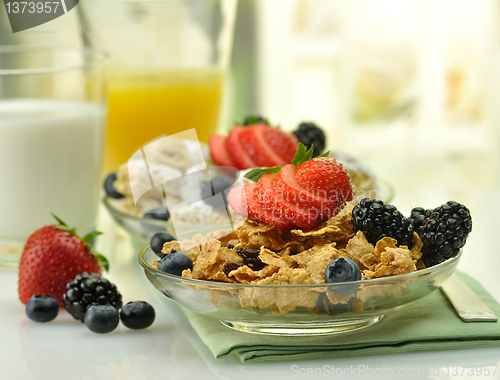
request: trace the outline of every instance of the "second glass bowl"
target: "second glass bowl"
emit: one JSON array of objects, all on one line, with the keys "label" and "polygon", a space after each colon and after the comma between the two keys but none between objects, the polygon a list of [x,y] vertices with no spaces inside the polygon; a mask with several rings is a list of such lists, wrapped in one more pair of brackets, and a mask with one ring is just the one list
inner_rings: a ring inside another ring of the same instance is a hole
[{"label": "second glass bowl", "polygon": [[176,222],[175,227],[171,220],[167,221],[163,220],[134,216],[126,213],[119,208],[120,200],[116,200],[106,196],[103,199],[103,204],[117,224],[123,228],[140,247],[150,243],[152,236],[158,232],[167,232],[173,235],[177,240],[188,239],[192,237],[195,233],[207,234],[209,232],[231,227],[230,225],[194,224]]}]

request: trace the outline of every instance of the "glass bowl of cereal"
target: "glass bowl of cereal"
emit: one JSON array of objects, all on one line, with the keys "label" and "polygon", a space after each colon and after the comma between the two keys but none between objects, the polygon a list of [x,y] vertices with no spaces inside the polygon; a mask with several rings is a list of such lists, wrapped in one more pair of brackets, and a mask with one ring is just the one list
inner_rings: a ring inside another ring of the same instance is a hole
[{"label": "glass bowl of cereal", "polygon": [[[167,242],[163,245],[162,254],[157,255],[149,245],[141,251],[138,258],[146,276],[156,289],[168,299],[199,314],[218,320],[227,327],[246,332],[277,335],[305,335],[342,333],[356,330],[376,324],[386,315],[422,298],[439,288],[454,271],[461,257],[461,252],[456,256],[436,265],[426,268],[420,260],[422,243],[418,235],[414,234],[412,247],[396,246],[396,240],[385,237],[372,246],[361,232],[353,233],[349,212],[342,213],[310,231],[295,230],[284,232],[258,222],[245,220],[236,228],[204,235],[196,234],[189,240]],[[329,263],[340,258],[356,261],[362,274],[361,280],[336,283],[325,283],[325,270]],[[181,276],[167,273],[159,268],[160,257],[176,252],[187,253],[194,265],[183,270]]]}]

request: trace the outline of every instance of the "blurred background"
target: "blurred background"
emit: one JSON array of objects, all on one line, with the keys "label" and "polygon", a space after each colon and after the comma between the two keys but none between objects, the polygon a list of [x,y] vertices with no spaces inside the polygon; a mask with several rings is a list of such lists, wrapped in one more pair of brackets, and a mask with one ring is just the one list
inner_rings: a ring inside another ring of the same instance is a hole
[{"label": "blurred background", "polygon": [[[350,1],[330,0],[239,0],[230,76],[225,101],[225,110],[219,130],[225,131],[249,114],[259,114],[287,130],[295,129],[301,121],[315,121],[327,131],[329,149],[342,149],[364,160],[378,176],[386,180],[395,188],[396,200],[409,208],[425,201],[428,208],[453,198],[465,203],[473,190],[486,191],[497,189],[500,184],[498,148],[500,141],[498,108],[496,104],[499,90],[499,2],[494,0],[361,0]],[[32,29],[12,34],[3,3],[0,9],[0,44],[82,44],[77,12],[69,12],[66,16]]]}]

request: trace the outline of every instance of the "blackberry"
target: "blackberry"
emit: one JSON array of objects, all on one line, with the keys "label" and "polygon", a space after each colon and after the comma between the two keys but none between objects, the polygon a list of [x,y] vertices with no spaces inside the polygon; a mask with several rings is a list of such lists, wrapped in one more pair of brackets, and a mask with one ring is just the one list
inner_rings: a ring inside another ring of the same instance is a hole
[{"label": "blackberry", "polygon": [[412,209],[412,210],[409,218],[408,218],[413,227],[413,231],[417,231],[418,229],[422,224],[425,218],[426,213],[430,211],[429,209],[425,209],[421,207],[416,207]]},{"label": "blackberry", "polygon": [[90,273],[82,272],[77,275],[74,280],[68,282],[66,292],[63,296],[63,303],[66,310],[76,319],[84,323],[84,317],[86,312],[91,305],[110,305],[119,310],[122,305],[122,297],[115,285],[111,283],[106,279],[94,273]]},{"label": "blackberry", "polygon": [[361,200],[359,204],[354,207],[351,218],[353,226],[355,232],[362,231],[369,242],[375,245],[377,241],[385,237],[390,237],[397,240],[397,245],[404,245],[410,248],[412,247],[413,231],[411,224],[393,205],[385,204],[381,200],[373,199],[366,197]]},{"label": "blackberry", "polygon": [[427,213],[423,222],[417,232],[423,243],[422,252],[422,259],[427,268],[428,267],[435,265],[457,255],[462,247],[464,246],[467,238],[472,229],[472,220],[469,210],[463,205],[454,201],[448,201],[447,203],[432,210]]},{"label": "blackberry", "polygon": [[293,131],[293,133],[300,142],[301,142],[309,149],[314,145],[313,157],[317,157],[322,153],[325,148],[326,144],[326,137],[322,129],[315,124],[311,122],[304,122],[299,125],[297,130]]}]

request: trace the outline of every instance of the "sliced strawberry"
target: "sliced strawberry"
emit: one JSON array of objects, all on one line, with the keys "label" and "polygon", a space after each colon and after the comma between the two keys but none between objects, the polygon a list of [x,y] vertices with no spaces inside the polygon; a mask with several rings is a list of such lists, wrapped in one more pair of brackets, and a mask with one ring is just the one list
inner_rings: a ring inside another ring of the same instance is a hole
[{"label": "sliced strawberry", "polygon": [[249,211],[248,204],[248,200],[254,199],[252,192],[257,183],[250,183],[245,185],[236,186],[230,189],[227,199],[229,204],[235,212],[244,217],[252,217]]},{"label": "sliced strawberry", "polygon": [[284,231],[293,229],[294,225],[289,222],[274,215],[270,210],[266,209],[259,203],[253,201],[248,201],[248,205],[249,215],[253,215],[249,218],[255,220],[256,220],[273,227]]},{"label": "sliced strawberry", "polygon": [[275,193],[272,181],[277,174],[269,173],[264,175],[253,189],[254,199],[263,204],[265,209],[271,211],[274,216],[298,227],[308,229],[315,225],[320,215],[316,212],[304,209],[296,204],[288,202],[283,196]]},{"label": "sliced strawberry", "polygon": [[236,167],[235,163],[233,162],[226,149],[226,137],[219,135],[211,135],[209,139],[209,146],[210,152],[212,159],[216,165],[226,167]]},{"label": "sliced strawberry", "polygon": [[239,185],[241,186],[236,186],[230,189],[227,198],[229,204],[235,212],[244,217],[248,217],[247,206],[245,194],[244,189],[244,185]]},{"label": "sliced strawberry", "polygon": [[295,178],[296,165],[285,165],[275,178],[272,184],[275,189],[275,192],[282,195],[285,200],[290,203],[296,203],[298,207],[308,210],[312,214],[316,214],[320,215],[319,220],[327,219],[336,214],[335,210],[339,207],[343,207],[344,204],[339,204],[339,202],[334,202],[323,196],[322,192],[314,192],[300,185]]},{"label": "sliced strawberry", "polygon": [[297,150],[299,143],[298,139],[293,134],[285,132],[279,129],[275,128],[267,128],[260,126],[256,132],[257,136],[262,135],[263,141],[267,142],[273,151],[277,153],[281,157],[285,164],[286,164],[292,161]]},{"label": "sliced strawberry", "polygon": [[245,151],[246,155],[249,156],[254,163],[256,167],[261,167],[274,166],[273,162],[266,161],[262,158],[262,154],[261,149],[255,142],[254,134],[254,130],[252,126],[245,128],[245,130],[240,134],[239,139],[241,145]]},{"label": "sliced strawberry", "polygon": [[252,159],[256,164],[256,166],[262,167],[266,167],[279,166],[283,165],[283,161],[280,156],[271,150],[266,144],[262,144],[256,135],[259,124],[247,128],[245,132],[241,136],[241,141],[243,146],[247,153]]},{"label": "sliced strawberry", "polygon": [[252,126],[245,135],[246,141],[245,149],[251,149],[254,153],[256,163],[260,166],[282,166],[290,162],[293,158],[299,144],[295,136],[279,129],[262,124],[257,124]]},{"label": "sliced strawberry", "polygon": [[309,229],[334,216],[344,207],[346,202],[353,199],[353,189],[348,175],[342,165],[333,159],[321,157],[311,159],[313,149],[307,150],[304,145],[300,144],[291,164],[281,167],[271,167],[249,171],[245,177],[258,182],[245,185],[243,189],[235,190],[231,197],[231,203],[236,211],[241,213],[245,203],[249,218],[254,219],[283,230],[298,228]]},{"label": "sliced strawberry", "polygon": [[300,185],[315,193],[319,193],[321,197],[326,198],[331,201],[336,201],[347,202],[353,200],[354,192],[348,174],[341,163],[333,159],[324,157],[318,157],[303,163],[298,167],[295,173],[295,178]]},{"label": "sliced strawberry", "polygon": [[226,140],[225,144],[226,150],[238,169],[242,170],[243,169],[252,168],[258,166],[253,160],[251,156],[247,152],[243,143],[241,140],[241,135],[243,135],[247,128],[240,126],[235,126],[231,131]]},{"label": "sliced strawberry", "polygon": [[255,188],[258,183],[253,183],[249,184],[246,184],[244,188],[244,195],[247,206],[248,218],[250,219],[257,220],[281,230],[289,230],[294,226],[290,222],[274,215],[271,208],[269,203],[261,203],[257,198],[255,194]]}]

